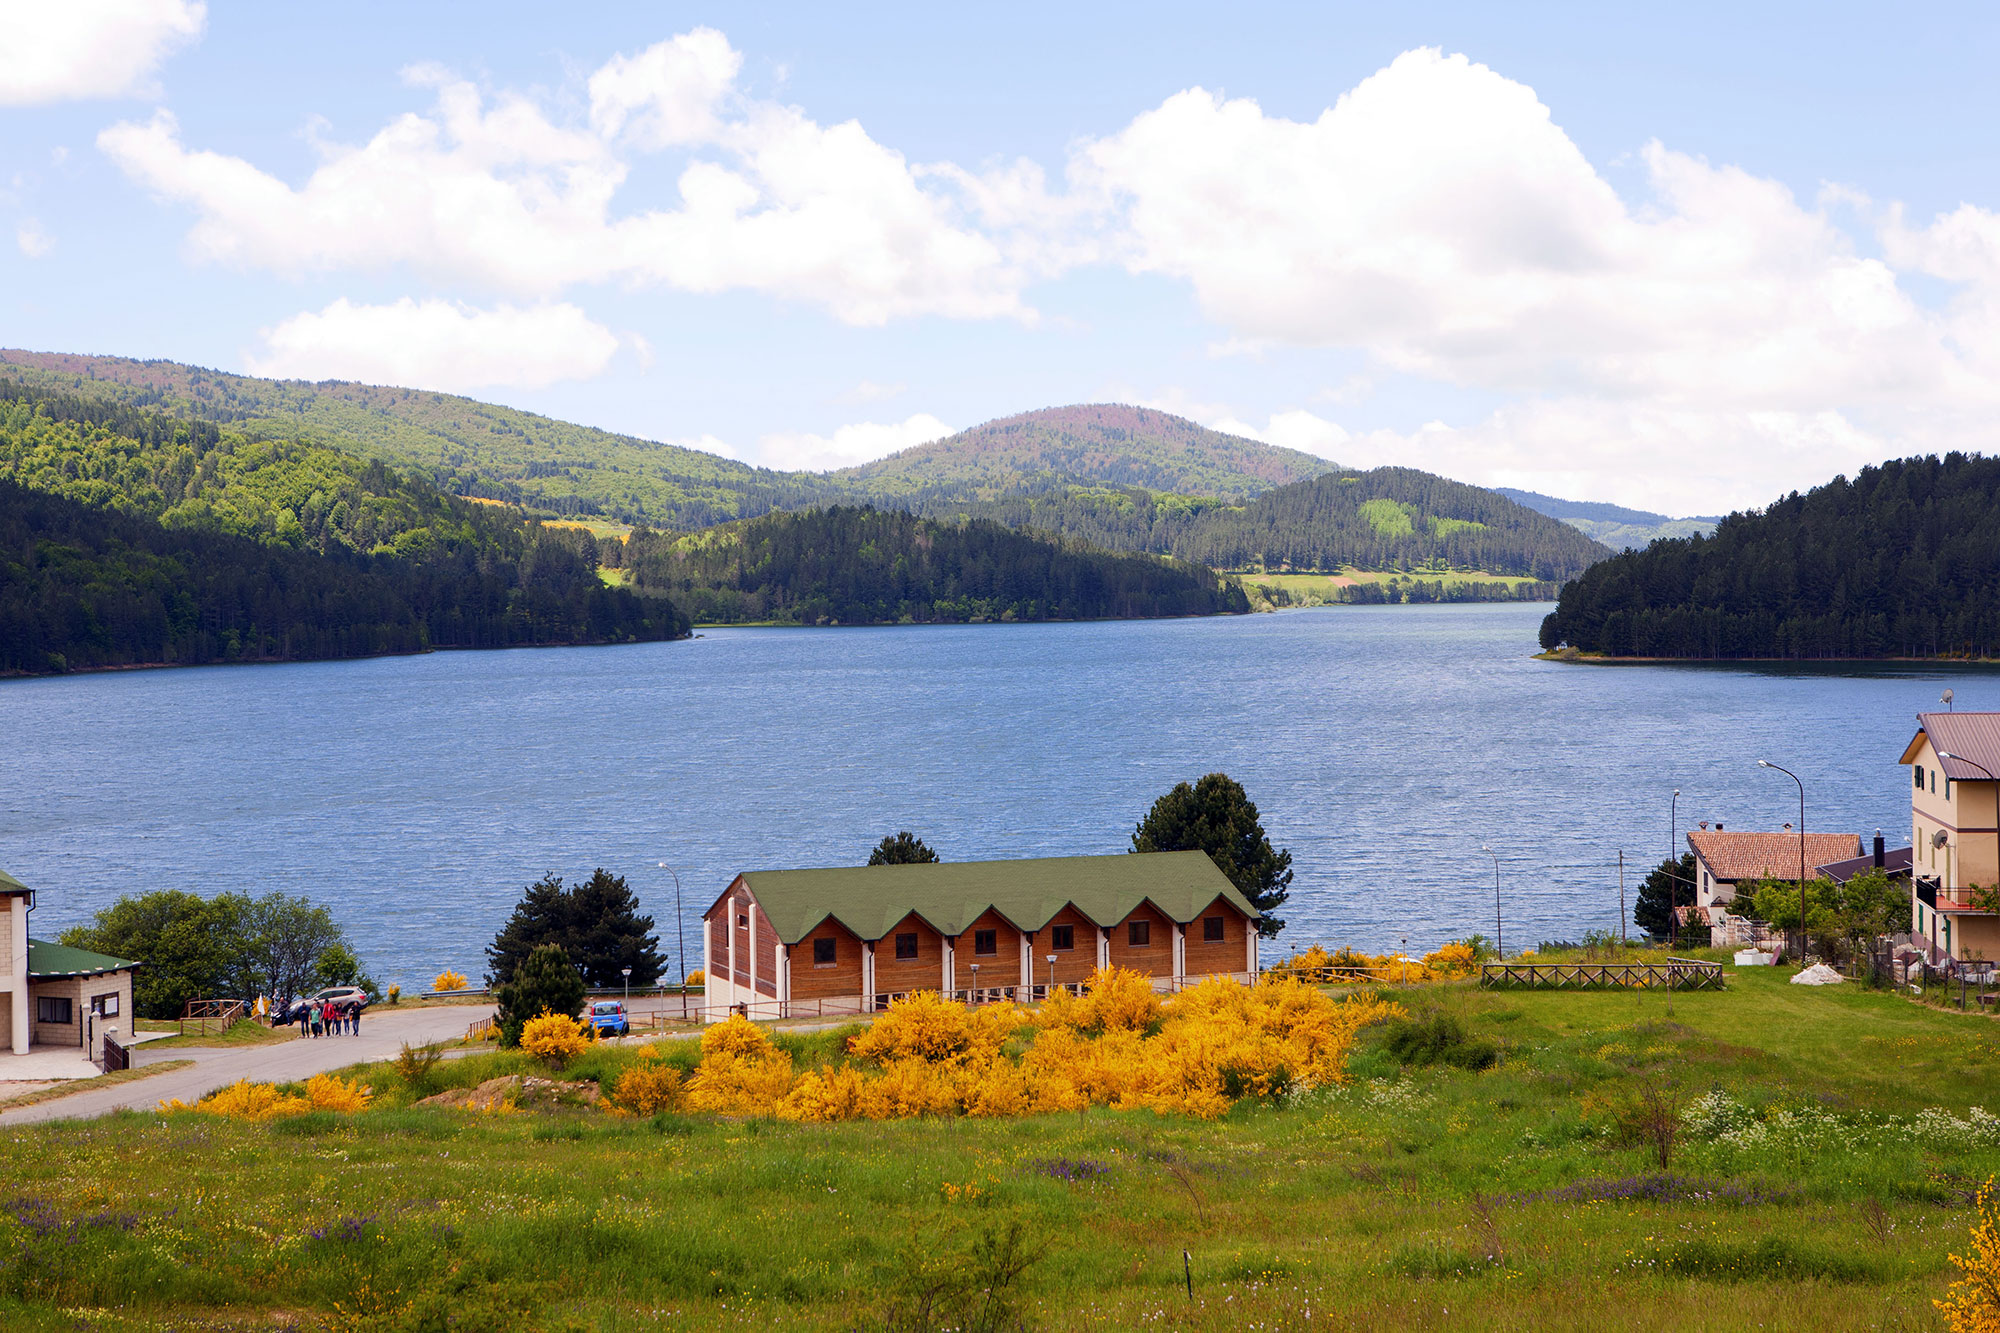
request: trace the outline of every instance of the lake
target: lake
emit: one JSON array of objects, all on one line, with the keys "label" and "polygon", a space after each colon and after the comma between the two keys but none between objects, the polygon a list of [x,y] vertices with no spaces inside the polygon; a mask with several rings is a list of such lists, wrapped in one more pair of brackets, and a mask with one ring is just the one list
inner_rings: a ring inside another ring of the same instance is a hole
[{"label": "lake", "polygon": [[575,878],[601,865],[628,876],[674,951],[675,868],[695,962],[700,913],[740,869],[859,864],[882,834],[910,828],[949,859],[1119,852],[1150,803],[1175,782],[1220,769],[1243,781],[1297,872],[1278,953],[1316,941],[1413,950],[1494,926],[1494,868],[1480,844],[1497,849],[1508,948],[1618,926],[1617,852],[1626,852],[1627,891],[1668,852],[1670,793],[1678,785],[1680,830],[1706,818],[1749,830],[1797,819],[1797,788],[1754,762],[1768,756],[1806,780],[1809,829],[1908,837],[1907,777],[1896,761],[1922,710],[1950,683],[1962,708],[2000,708],[2000,674],[1942,667],[1786,671],[1755,668],[1560,665],[1532,660],[1543,605],[1339,607],[1206,620],[999,626],[708,630],[689,643],[456,653],[352,662],[131,672],[0,682],[0,724],[9,776],[0,805],[0,865],[41,892],[33,930],[47,938],[123,894],[161,888],[303,894],[331,906],[380,980],[418,987],[448,964],[478,978],[488,943],[525,885],[549,870]]}]

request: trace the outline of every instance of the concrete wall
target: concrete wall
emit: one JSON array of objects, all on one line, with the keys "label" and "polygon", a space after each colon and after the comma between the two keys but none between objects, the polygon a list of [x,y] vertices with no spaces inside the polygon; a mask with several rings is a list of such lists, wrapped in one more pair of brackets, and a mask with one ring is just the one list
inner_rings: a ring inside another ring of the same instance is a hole
[{"label": "concrete wall", "polygon": [[[35,1046],[62,1047],[83,1051],[86,1034],[90,1035],[90,1057],[94,1059],[101,1055],[101,1036],[105,1028],[112,1026],[128,1036],[132,1030],[132,975],[129,970],[97,976],[39,981],[30,986],[32,1038]],[[71,1021],[65,1024],[39,1022],[39,1001],[45,997],[70,999]],[[93,1001],[101,999],[116,1013],[91,1020]]]},{"label": "concrete wall", "polygon": [[31,1016],[26,978],[27,958],[27,914],[25,898],[9,894],[0,897],[0,1052],[23,1054],[28,1051]]}]

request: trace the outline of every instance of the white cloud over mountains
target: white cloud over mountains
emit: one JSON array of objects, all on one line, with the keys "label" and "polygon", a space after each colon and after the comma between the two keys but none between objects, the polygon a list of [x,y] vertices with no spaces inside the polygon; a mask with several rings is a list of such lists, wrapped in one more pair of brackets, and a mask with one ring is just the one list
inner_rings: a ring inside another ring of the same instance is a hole
[{"label": "white cloud over mountains", "polygon": [[620,338],[568,303],[476,310],[451,301],[403,299],[387,305],[358,305],[341,298],[319,311],[298,314],[263,332],[264,346],[248,358],[252,373],[279,378],[338,379],[458,392],[497,386],[539,388],[564,380],[591,378],[602,372],[621,346]]},{"label": "white cloud over mountains", "polygon": [[[2000,214],[1968,205],[1926,224],[1840,189],[1803,202],[1784,185],[1653,142],[1638,148],[1628,198],[1576,148],[1532,89],[1458,55],[1412,50],[1303,123],[1195,87],[1074,150],[1057,188],[1039,164],[914,164],[853,121],[832,125],[741,90],[742,57],[719,31],[698,29],[603,64],[585,78],[588,112],[562,116],[536,97],[483,88],[430,66],[408,76],[430,99],[358,143],[322,141],[314,170],[290,182],[248,161],[186,145],[171,114],[111,126],[98,143],[136,181],[195,212],[187,244],[198,259],[284,274],[394,270],[498,306],[486,313],[445,301],[325,309],[272,329],[268,364],[364,354],[355,328],[424,330],[434,375],[549,376],[549,368],[511,349],[530,327],[568,322],[563,376],[608,363],[618,340],[568,303],[578,289],[606,283],[701,293],[750,291],[811,305],[857,327],[920,317],[1032,320],[1030,284],[1100,263],[1183,282],[1219,331],[1214,347],[1359,349],[1371,362],[1360,384],[1411,377],[1497,394],[1506,404],[1478,422],[1362,431],[1305,408],[1341,385],[1305,382],[1255,429],[1242,407],[1209,415],[1236,430],[1355,463],[1396,462],[1559,493],[1700,512],[1752,501],[1891,454],[1977,443],[2000,387]],[[772,458],[860,461],[942,423],[914,416],[901,424],[768,438]],[[620,197],[653,172],[677,185],[668,206],[620,208]],[[1945,306],[1914,298],[1911,274],[1951,288]]]},{"label": "white cloud over mountains", "polygon": [[24,106],[143,93],[154,70],[173,50],[200,36],[207,8],[198,0],[15,0],[0,7],[0,106]]},{"label": "white cloud over mountains", "polygon": [[775,469],[826,471],[855,465],[954,434],[953,429],[935,416],[923,412],[894,423],[861,422],[842,426],[829,435],[806,433],[776,433],[762,436],[756,449],[743,453],[744,460]]}]

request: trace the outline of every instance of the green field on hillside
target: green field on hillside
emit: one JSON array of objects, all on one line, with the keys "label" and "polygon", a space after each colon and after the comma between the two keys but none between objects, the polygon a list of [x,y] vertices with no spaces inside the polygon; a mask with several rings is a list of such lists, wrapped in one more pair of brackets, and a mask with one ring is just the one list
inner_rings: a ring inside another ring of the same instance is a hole
[{"label": "green field on hillside", "polygon": [[[1454,986],[1399,995],[1428,1030],[1498,1044],[1499,1064],[1486,1070],[1400,1064],[1375,1028],[1350,1060],[1351,1084],[1241,1105],[1217,1122],[1104,1110],[1012,1120],[930,1120],[822,1125],[692,1116],[616,1120],[586,1106],[500,1115],[408,1107],[414,1094],[387,1065],[368,1069],[380,1109],[252,1125],[187,1114],[10,1128],[0,1160],[0,1323],[11,1330],[160,1328],[523,1329],[959,1327],[1246,1329],[1936,1329],[1952,1251],[1964,1252],[1973,1192],[2000,1167],[2000,1129],[1975,1108],[2000,1100],[2000,1044],[1989,1021],[1854,987],[1790,987],[1785,972],[1740,969],[1724,993],[1487,993]],[[521,1055],[489,1052],[439,1068],[454,1086],[529,1067]],[[801,1067],[841,1058],[839,1033],[785,1037]],[[564,1077],[607,1079],[634,1056],[600,1047]],[[1676,1127],[1663,1168],[1650,1125]],[[1448,1035],[1429,1050],[1468,1050]]]}]

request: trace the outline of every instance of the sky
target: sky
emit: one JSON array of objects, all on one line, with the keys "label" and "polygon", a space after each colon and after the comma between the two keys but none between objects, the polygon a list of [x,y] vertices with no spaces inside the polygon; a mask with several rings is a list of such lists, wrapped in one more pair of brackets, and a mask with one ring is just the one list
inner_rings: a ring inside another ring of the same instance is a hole
[{"label": "sky", "polygon": [[1076,402],[1136,402],[1354,466],[1408,465],[1471,481],[1687,515],[1751,507],[1893,456],[1983,448],[2000,381],[2000,16],[1981,7],[1208,4],[963,6],[382,4],[287,6],[172,0],[0,1],[0,346],[160,358],[282,378],[351,379],[442,389],[777,467],[843,467],[1017,411]]}]

